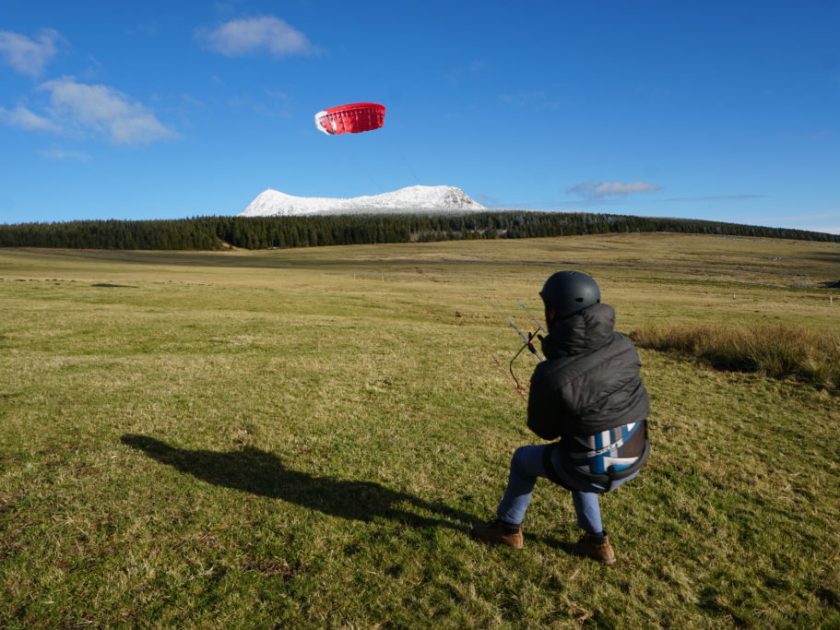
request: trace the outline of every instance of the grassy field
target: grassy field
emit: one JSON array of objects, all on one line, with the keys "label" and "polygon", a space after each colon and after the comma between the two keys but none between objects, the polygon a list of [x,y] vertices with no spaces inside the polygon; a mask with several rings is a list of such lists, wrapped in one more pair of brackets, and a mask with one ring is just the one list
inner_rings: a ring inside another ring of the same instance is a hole
[{"label": "grassy field", "polygon": [[[538,441],[524,426],[524,406],[505,372],[518,340],[504,322],[520,298],[540,314],[537,292],[549,273],[566,267],[588,271],[601,283],[604,299],[616,307],[621,332],[656,325],[754,326],[777,323],[817,331],[837,331],[840,291],[824,287],[840,280],[840,245],[793,241],[651,234],[215,253],[0,250],[0,626],[18,628],[136,625],[184,627],[445,627],[840,627],[840,467],[838,398],[811,386],[751,373],[717,371],[694,359],[642,349],[644,376],[652,398],[651,436],[654,452],[641,477],[601,501],[619,563],[609,569],[569,553],[578,535],[569,493],[541,481],[525,523],[526,549],[488,548],[469,539],[468,528],[492,515],[505,483],[510,454],[517,446]],[[525,380],[534,366],[527,357],[517,367]]]}]

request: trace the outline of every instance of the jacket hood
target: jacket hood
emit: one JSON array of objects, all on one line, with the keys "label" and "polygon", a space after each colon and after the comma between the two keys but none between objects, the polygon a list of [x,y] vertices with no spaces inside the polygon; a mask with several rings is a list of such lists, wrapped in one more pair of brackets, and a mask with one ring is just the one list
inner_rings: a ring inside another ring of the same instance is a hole
[{"label": "jacket hood", "polygon": [[542,351],[549,360],[561,356],[578,354],[596,349],[602,346],[610,340],[615,327],[615,311],[609,304],[597,303],[559,321],[554,322],[549,331],[549,335],[542,339]]}]

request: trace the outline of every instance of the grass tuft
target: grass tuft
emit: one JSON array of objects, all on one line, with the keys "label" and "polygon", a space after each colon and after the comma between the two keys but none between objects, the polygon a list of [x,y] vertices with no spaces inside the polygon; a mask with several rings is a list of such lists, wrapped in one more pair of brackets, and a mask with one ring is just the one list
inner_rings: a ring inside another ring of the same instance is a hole
[{"label": "grass tuft", "polygon": [[775,378],[794,378],[837,393],[840,388],[840,334],[827,331],[815,331],[785,324],[766,325],[748,328],[707,325],[694,326],[653,326],[643,327],[632,332],[631,338],[642,347],[662,351],[673,351],[691,355],[707,362],[717,369],[736,371],[761,372]]}]

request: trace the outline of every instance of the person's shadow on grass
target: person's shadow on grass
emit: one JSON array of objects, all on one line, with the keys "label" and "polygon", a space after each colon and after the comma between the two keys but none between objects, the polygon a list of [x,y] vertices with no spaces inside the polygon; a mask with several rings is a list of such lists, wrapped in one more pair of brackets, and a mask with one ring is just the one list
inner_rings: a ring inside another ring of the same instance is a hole
[{"label": "person's shadow on grass", "polygon": [[[331,515],[363,521],[379,518],[391,519],[415,527],[442,526],[465,531],[476,521],[475,517],[437,502],[429,502],[411,495],[390,489],[374,482],[350,480],[315,475],[287,468],[277,455],[251,447],[229,452],[217,452],[205,450],[191,450],[174,447],[152,437],[131,434],[122,436],[121,442],[144,453],[152,459],[212,484],[293,503]],[[432,513],[433,516],[422,516],[406,508]]]}]

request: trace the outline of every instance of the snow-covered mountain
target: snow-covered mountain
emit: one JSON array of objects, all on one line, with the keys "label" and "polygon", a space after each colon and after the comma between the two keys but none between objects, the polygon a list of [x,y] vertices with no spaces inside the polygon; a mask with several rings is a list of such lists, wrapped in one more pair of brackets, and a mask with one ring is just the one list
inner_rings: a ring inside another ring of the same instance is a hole
[{"label": "snow-covered mountain", "polygon": [[260,216],[302,216],[306,215],[400,213],[463,211],[478,211],[486,209],[473,200],[460,188],[448,186],[417,186],[405,187],[398,190],[377,195],[348,198],[325,198],[292,196],[269,188],[258,195],[239,216],[253,217]]}]

